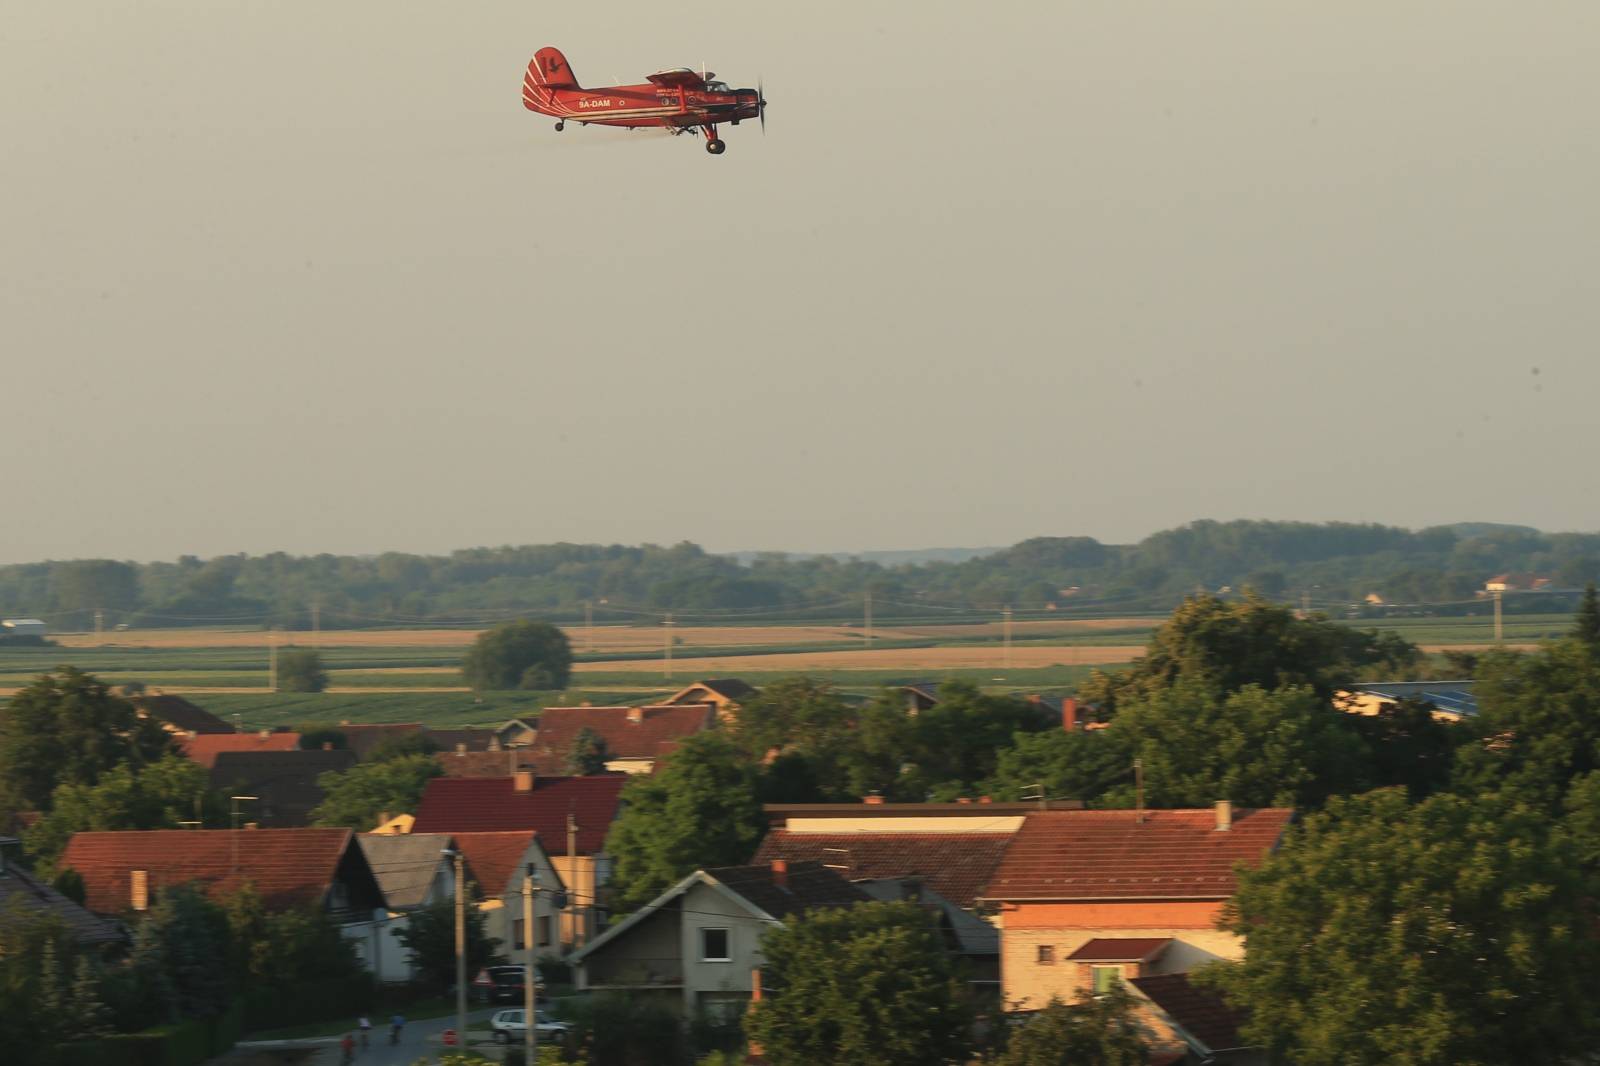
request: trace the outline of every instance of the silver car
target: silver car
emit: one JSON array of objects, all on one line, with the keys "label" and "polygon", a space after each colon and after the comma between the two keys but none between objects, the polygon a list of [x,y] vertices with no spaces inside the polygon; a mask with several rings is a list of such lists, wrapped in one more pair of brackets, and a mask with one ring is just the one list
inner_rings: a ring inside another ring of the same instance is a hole
[{"label": "silver car", "polygon": [[[524,1009],[509,1009],[496,1012],[490,1019],[490,1026],[495,1042],[502,1044],[519,1043],[523,1041],[526,1028]],[[543,1010],[536,1010],[535,1032],[541,1041],[547,1038],[564,1039],[570,1028],[570,1024],[552,1019]]]}]

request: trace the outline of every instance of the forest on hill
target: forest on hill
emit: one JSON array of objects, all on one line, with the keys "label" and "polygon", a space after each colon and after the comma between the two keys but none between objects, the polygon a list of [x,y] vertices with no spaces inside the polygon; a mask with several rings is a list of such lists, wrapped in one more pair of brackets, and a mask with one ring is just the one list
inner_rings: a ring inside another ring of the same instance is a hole
[{"label": "forest on hill", "polygon": [[[962,609],[1104,613],[1166,610],[1197,589],[1259,592],[1266,597],[1344,609],[1375,593],[1392,610],[1425,603],[1440,614],[1470,600],[1490,576],[1507,571],[1547,576],[1554,590],[1573,590],[1600,576],[1600,533],[1546,533],[1526,527],[1476,523],[1412,530],[1375,524],[1204,520],[1154,534],[1133,545],[1112,545],[1084,536],[1038,536],[993,553],[955,561],[890,564],[858,557],[709,553],[693,543],[642,546],[561,544],[471,548],[440,556],[389,552],[367,556],[231,555],[149,563],[103,560],[49,561],[0,567],[0,617],[42,617],[56,630],[89,629],[98,610],[103,625],[176,626],[267,623],[306,628],[314,607],[324,627],[476,622],[523,613],[560,620],[581,619],[588,608],[598,621],[646,620],[681,611],[680,621],[855,616],[869,593],[880,618],[940,617]],[[1546,596],[1515,597],[1508,609],[1565,609],[1567,596],[1558,591]]]}]

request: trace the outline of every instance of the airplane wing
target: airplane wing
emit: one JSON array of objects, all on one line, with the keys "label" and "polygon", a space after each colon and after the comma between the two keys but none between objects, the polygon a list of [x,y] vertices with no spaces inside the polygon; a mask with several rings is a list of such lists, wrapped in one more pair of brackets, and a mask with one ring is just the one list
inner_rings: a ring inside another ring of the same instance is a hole
[{"label": "airplane wing", "polygon": [[712,75],[708,71],[703,78],[701,73],[687,68],[675,68],[657,72],[648,76],[648,81],[659,86],[670,87],[700,88]]}]

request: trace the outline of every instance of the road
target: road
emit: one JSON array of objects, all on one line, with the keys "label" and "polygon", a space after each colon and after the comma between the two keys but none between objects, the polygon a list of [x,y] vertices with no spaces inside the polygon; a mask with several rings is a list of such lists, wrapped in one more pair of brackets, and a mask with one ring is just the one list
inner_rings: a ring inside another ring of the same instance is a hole
[{"label": "road", "polygon": [[[369,1048],[356,1050],[354,1066],[412,1066],[420,1060],[433,1060],[443,1048],[440,1038],[445,1030],[456,1028],[455,1015],[447,1017],[407,1022],[398,1045],[389,1044],[387,1017],[371,1017],[374,1027]],[[241,1042],[239,1049],[277,1047],[313,1047],[317,1051],[305,1066],[340,1066],[339,1036],[310,1040],[256,1043]],[[499,1007],[468,1012],[468,1023],[486,1021]],[[486,1042],[478,1048],[487,1052],[496,1045],[487,1042],[487,1032],[478,1034]]]}]

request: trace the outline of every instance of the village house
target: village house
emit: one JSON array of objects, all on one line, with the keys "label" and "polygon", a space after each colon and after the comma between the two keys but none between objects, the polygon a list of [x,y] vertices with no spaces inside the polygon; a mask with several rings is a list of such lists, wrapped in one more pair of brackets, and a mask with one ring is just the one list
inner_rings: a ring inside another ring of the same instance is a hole
[{"label": "village house", "polygon": [[454,846],[462,853],[467,880],[477,888],[477,909],[485,915],[487,936],[499,940],[499,952],[520,959],[524,944],[525,924],[523,894],[525,874],[531,869],[534,874],[534,944],[536,955],[556,954],[560,952],[559,926],[566,887],[536,832],[521,830],[496,832],[468,832],[453,834]]},{"label": "village house", "polygon": [[734,678],[721,678],[696,681],[661,701],[665,705],[707,704],[713,707],[720,722],[725,725],[732,723],[743,705],[757,694],[757,689],[740,679]]},{"label": "village house", "polygon": [[518,758],[541,776],[557,776],[572,773],[571,760],[585,731],[602,739],[607,755],[606,770],[625,773],[647,773],[684,738],[717,726],[717,712],[711,704],[700,704],[588,707],[552,707],[543,709],[535,726],[516,718],[498,730],[502,746],[520,749]]},{"label": "village house", "polygon": [[258,732],[242,732],[208,733],[188,736],[181,743],[182,754],[207,769],[213,768],[219,755],[226,752],[252,753],[298,751],[301,737],[298,732],[262,730]]},{"label": "village house", "polygon": [[96,831],[75,833],[58,862],[58,868],[75,870],[83,879],[86,908],[102,917],[130,917],[148,910],[165,890],[191,882],[219,901],[250,883],[269,911],[311,905],[329,916],[355,946],[364,964],[375,972],[382,964],[383,936],[387,923],[386,900],[354,832],[338,828],[298,828],[294,829]]},{"label": "village house", "polygon": [[1036,1010],[1055,998],[1070,1002],[1081,992],[1100,992],[1127,979],[1188,971],[1210,960],[1241,958],[1242,941],[1216,926],[1223,906],[1236,889],[1235,864],[1256,864],[1275,848],[1294,815],[1289,809],[1234,809],[1224,800],[1211,810],[1051,810],[1028,813],[979,899],[995,909],[1001,929],[1001,994],[1008,1009]]},{"label": "village house", "polygon": [[600,919],[596,898],[610,876],[610,860],[604,851],[605,838],[618,812],[621,791],[627,780],[624,775],[542,778],[524,770],[512,776],[492,778],[436,778],[429,781],[410,828],[419,833],[531,832],[550,844],[549,859],[567,893],[568,906],[561,918],[560,942],[566,949],[587,942],[597,932]]},{"label": "village house", "polygon": [[60,927],[80,945],[93,949],[109,948],[124,943],[127,937],[120,923],[97,916],[12,861],[7,850],[20,849],[21,841],[13,837],[0,837],[0,915],[15,913],[50,916],[60,923]]},{"label": "village house", "polygon": [[779,860],[820,863],[877,899],[909,899],[941,912],[941,923],[952,932],[956,951],[965,958],[973,984],[983,991],[998,992],[1000,935],[991,915],[979,910],[977,897],[996,871],[1010,841],[1037,803],[942,803],[888,804],[873,796],[861,804],[768,805],[765,809],[771,827],[752,861],[759,864]]},{"label": "village house", "polygon": [[384,834],[362,833],[356,839],[377,881],[385,901],[384,931],[377,937],[377,948],[373,957],[373,971],[378,980],[387,983],[402,983],[413,979],[414,969],[408,952],[397,938],[397,934],[409,926],[409,912],[454,900],[454,867],[444,852],[453,846],[449,834]]},{"label": "village house", "polygon": [[245,796],[254,798],[240,801],[240,810],[247,820],[263,828],[294,828],[308,825],[313,810],[323,802],[326,793],[318,780],[324,773],[347,771],[357,761],[353,752],[339,749],[304,750],[223,751],[216,754],[209,774],[211,787],[225,796]]},{"label": "village house", "polygon": [[1127,983],[1133,995],[1134,1010],[1156,1052],[1152,1060],[1196,1066],[1267,1066],[1269,1060],[1264,1048],[1249,1045],[1238,1032],[1246,1017],[1244,1012],[1227,1004],[1219,994],[1192,984],[1185,972],[1130,978]]},{"label": "village house", "polygon": [[656,997],[680,1010],[685,1018],[704,1017],[724,1022],[735,1020],[747,1009],[755,984],[753,973],[765,963],[760,944],[765,933],[789,916],[820,907],[847,906],[870,901],[870,897],[818,863],[790,864],[778,859],[772,863],[697,870],[573,955],[579,990],[623,992],[631,996]]},{"label": "village house", "polygon": [[165,731],[179,737],[191,738],[203,735],[235,735],[234,727],[198,705],[178,695],[156,693],[137,695],[129,698],[139,717],[157,722]]}]

